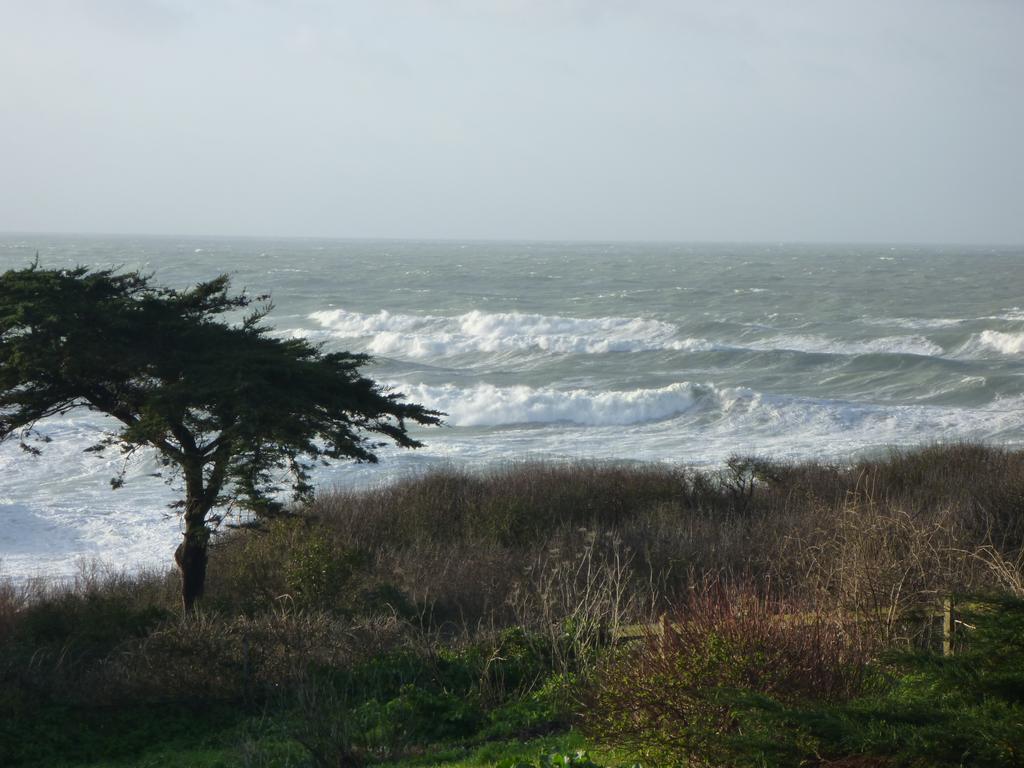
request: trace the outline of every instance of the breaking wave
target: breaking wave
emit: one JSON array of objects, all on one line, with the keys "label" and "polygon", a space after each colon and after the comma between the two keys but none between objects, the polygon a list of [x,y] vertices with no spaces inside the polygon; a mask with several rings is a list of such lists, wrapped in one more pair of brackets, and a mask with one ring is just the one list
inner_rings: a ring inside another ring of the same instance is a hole
[{"label": "breaking wave", "polygon": [[337,309],[314,312],[309,317],[320,326],[328,337],[361,342],[365,351],[376,355],[415,360],[446,358],[463,355],[532,352],[552,354],[599,354],[656,351],[684,352],[729,351],[793,351],[807,353],[842,355],[881,354],[943,355],[943,348],[921,335],[892,336],[866,340],[843,340],[814,335],[779,335],[764,339],[730,342],[678,337],[679,329],[675,324],[648,318],[611,317],[585,318],[518,313],[487,313],[476,310],[456,316],[394,314],[387,311],[369,314]]},{"label": "breaking wave", "polygon": [[987,330],[975,335],[968,344],[968,348],[974,347],[997,352],[1004,355],[1021,355],[1024,351],[1024,332],[1015,333]]},{"label": "breaking wave", "polygon": [[956,356],[965,358],[980,357],[991,357],[993,352],[1000,355],[1014,356],[1024,354],[1024,333],[1010,333],[1003,331],[984,331],[971,336],[964,345],[956,351]]},{"label": "breaking wave", "polygon": [[374,354],[415,359],[458,356],[466,354],[535,351],[559,354],[592,354],[662,350],[702,351],[714,348],[712,343],[702,339],[676,339],[677,326],[654,319],[618,317],[583,318],[517,313],[487,313],[476,310],[453,317],[397,314],[384,311],[373,314],[366,314],[339,309],[312,313],[309,317],[320,325],[333,337],[341,339],[366,339],[366,351]]},{"label": "breaking wave", "polygon": [[[998,399],[979,409],[918,404],[900,405],[814,398],[781,394],[765,394],[746,387],[723,387],[708,383],[680,382],[659,388],[608,391],[480,384],[468,387],[398,383],[392,385],[414,401],[448,413],[447,423],[454,427],[508,427],[518,425],[571,425],[581,427],[650,427],[692,434],[694,439],[731,440],[769,439],[784,446],[787,441],[849,441],[853,444],[890,439],[898,443],[921,432],[942,438],[968,435],[989,437],[1017,424],[1024,398]],[[683,417],[685,423],[670,422]]]},{"label": "breaking wave", "polygon": [[894,336],[865,340],[839,340],[813,335],[781,336],[749,343],[745,345],[751,349],[764,351],[779,350],[819,354],[846,355],[879,354],[902,354],[928,356],[941,356],[945,350],[940,346],[921,335]]},{"label": "breaking wave", "polygon": [[913,330],[929,330],[950,328],[957,327],[969,321],[964,318],[918,318],[896,317],[862,317],[859,322],[867,325],[876,326],[896,326]]},{"label": "breaking wave", "polygon": [[562,390],[524,386],[500,387],[488,384],[479,384],[468,388],[446,385],[396,384],[412,401],[420,402],[448,414],[447,420],[452,426],[463,427],[566,423],[587,426],[622,426],[668,419],[695,408],[700,400],[716,396],[717,392],[713,387],[682,382],[659,388],[624,391],[593,391],[582,389]]}]

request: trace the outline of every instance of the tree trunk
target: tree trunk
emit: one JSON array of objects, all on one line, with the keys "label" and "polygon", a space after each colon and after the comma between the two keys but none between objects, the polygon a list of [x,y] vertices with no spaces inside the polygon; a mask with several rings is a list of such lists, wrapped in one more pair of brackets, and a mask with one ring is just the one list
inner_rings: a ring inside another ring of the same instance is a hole
[{"label": "tree trunk", "polygon": [[175,560],[181,573],[181,591],[183,608],[186,613],[194,609],[196,601],[203,595],[207,568],[209,532],[203,521],[197,526],[188,523],[182,540],[175,552]]},{"label": "tree trunk", "polygon": [[204,590],[208,558],[208,545],[210,533],[206,523],[206,515],[210,507],[205,501],[201,470],[193,471],[186,469],[185,475],[186,485],[185,511],[184,515],[185,529],[182,542],[175,551],[175,560],[181,573],[182,603],[185,613],[193,610],[197,601],[202,595]]}]

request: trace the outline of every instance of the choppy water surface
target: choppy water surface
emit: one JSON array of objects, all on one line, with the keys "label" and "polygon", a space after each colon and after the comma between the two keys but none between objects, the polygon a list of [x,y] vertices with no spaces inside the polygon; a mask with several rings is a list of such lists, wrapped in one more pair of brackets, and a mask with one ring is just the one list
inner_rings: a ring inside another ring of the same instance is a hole
[{"label": "choppy water surface", "polygon": [[[238,287],[274,295],[272,322],[281,334],[307,336],[328,348],[371,352],[377,360],[369,372],[418,401],[449,413],[448,426],[420,433],[428,448],[417,451],[384,451],[378,467],[340,465],[320,472],[320,485],[375,483],[441,462],[478,465],[522,458],[601,458],[716,464],[732,453],[846,460],[862,451],[961,438],[1020,445],[1024,435],[1024,247],[500,243],[4,236],[0,238],[0,269],[27,265],[38,250],[42,267],[115,265],[156,272],[156,282],[182,286],[228,271]],[[0,445],[0,569],[15,575],[68,572],[77,558],[119,551],[118,564],[166,563],[178,535],[178,522],[165,506],[176,494],[151,477],[153,457],[134,458],[127,487],[112,493],[108,483],[118,461],[84,454],[103,421],[80,412],[44,425],[55,439],[42,459],[32,459],[10,444]]]}]

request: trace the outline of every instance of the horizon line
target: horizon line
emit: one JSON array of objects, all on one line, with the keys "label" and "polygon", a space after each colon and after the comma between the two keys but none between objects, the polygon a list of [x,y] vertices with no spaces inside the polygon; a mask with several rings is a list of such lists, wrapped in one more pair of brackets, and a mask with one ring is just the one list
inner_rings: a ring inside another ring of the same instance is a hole
[{"label": "horizon line", "polygon": [[581,244],[716,245],[875,246],[891,246],[910,247],[914,246],[971,247],[1024,247],[1024,242],[912,240],[908,239],[886,240],[744,239],[720,239],[598,238],[491,237],[447,237],[305,235],[139,232],[83,231],[64,230],[50,231],[16,230],[0,230],[0,237],[63,237],[114,238],[165,238],[243,240],[283,240],[308,241],[433,243],[510,243]]}]

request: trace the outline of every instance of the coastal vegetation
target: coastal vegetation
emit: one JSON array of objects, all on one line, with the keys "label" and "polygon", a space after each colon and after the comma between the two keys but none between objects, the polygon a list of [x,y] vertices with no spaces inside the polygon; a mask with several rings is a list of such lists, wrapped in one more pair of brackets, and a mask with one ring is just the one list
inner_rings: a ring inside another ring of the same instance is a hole
[{"label": "coastal vegetation", "polygon": [[[178,766],[517,765],[870,766],[1019,765],[1024,747],[1024,451],[956,443],[894,452],[844,466],[736,457],[717,470],[643,464],[521,463],[478,474],[449,467],[365,491],[324,491],[255,527],[221,532],[211,542],[207,591],[198,608],[182,614],[173,572],[125,573],[86,564],[74,580],[0,583],[0,764],[16,766]],[[956,604],[956,632],[943,631],[943,603]]]}]

